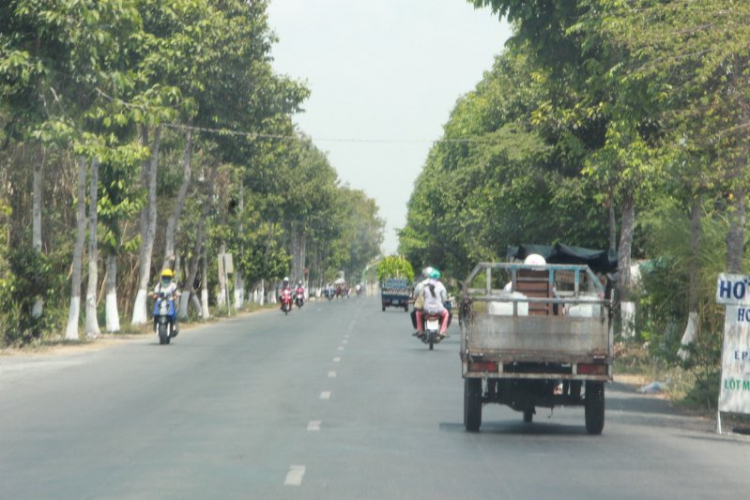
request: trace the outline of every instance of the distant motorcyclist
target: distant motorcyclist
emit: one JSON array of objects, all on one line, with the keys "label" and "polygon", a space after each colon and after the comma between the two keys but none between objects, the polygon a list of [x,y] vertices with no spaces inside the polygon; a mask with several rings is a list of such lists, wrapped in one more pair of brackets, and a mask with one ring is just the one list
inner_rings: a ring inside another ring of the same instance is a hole
[{"label": "distant motorcyclist", "polygon": [[281,304],[281,308],[283,309],[283,299],[285,295],[291,296],[292,292],[290,282],[288,277],[284,277],[277,294],[278,299]]},{"label": "distant motorcyclist", "polygon": [[305,297],[305,289],[302,280],[298,280],[297,285],[294,292],[295,296],[295,300],[297,303],[298,307],[301,307],[303,305]]},{"label": "distant motorcyclist", "polygon": [[447,291],[444,285],[440,281],[441,274],[438,269],[433,269],[429,278],[424,285],[421,292],[421,296],[424,297],[424,304],[422,310],[417,310],[417,328],[419,333],[424,335],[423,320],[424,314],[439,314],[441,317],[441,325],[439,334],[442,338],[447,336],[446,331],[448,327],[449,317],[449,313],[444,304],[447,302]]},{"label": "distant motorcyclist", "polygon": [[[176,302],[180,295],[177,284],[173,279],[174,277],[174,273],[171,269],[167,268],[162,271],[160,281],[156,284],[152,293],[150,294],[151,298],[158,300],[165,296],[167,300]],[[174,327],[174,337],[179,333],[179,327],[177,319],[177,315],[172,318]]]},{"label": "distant motorcyclist", "polygon": [[284,277],[282,282],[279,288],[278,295],[278,297],[281,297],[283,291],[286,290],[291,290],[291,287],[290,282],[288,277]]}]

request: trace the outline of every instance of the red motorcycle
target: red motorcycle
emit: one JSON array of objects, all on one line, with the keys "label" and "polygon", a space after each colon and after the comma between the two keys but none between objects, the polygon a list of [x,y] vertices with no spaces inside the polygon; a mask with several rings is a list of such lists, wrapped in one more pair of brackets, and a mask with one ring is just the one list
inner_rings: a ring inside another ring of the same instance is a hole
[{"label": "red motorcycle", "polygon": [[282,290],[280,299],[281,303],[281,310],[287,315],[291,311],[292,307],[292,292],[289,288],[284,290]]}]

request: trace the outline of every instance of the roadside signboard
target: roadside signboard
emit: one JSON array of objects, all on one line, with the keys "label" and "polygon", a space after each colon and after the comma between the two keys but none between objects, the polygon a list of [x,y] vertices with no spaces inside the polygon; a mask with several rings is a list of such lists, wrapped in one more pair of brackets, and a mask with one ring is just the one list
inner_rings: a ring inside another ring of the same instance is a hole
[{"label": "roadside signboard", "polygon": [[750,276],[720,274],[717,283],[717,303],[726,305],[722,359],[722,371],[719,401],[719,411],[734,413],[750,414]]}]

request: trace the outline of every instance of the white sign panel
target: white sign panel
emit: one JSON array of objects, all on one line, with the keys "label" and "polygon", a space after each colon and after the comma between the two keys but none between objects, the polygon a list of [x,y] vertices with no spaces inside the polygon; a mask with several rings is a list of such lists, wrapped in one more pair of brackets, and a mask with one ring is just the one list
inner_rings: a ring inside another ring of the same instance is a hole
[{"label": "white sign panel", "polygon": [[722,359],[722,376],[719,400],[719,410],[725,412],[750,414],[750,308],[742,305],[727,305],[726,310]]},{"label": "white sign panel", "polygon": [[725,274],[723,273],[718,276],[716,299],[717,304],[730,305],[743,305],[750,306],[750,277],[743,275]]}]

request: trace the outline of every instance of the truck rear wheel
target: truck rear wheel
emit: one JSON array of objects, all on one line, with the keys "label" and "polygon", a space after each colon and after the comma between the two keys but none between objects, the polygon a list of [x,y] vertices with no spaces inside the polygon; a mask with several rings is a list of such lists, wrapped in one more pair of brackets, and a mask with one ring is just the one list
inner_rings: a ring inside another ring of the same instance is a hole
[{"label": "truck rear wheel", "polygon": [[604,385],[602,382],[587,381],[586,383],[585,402],[585,423],[587,432],[592,435],[598,435],[602,433],[604,425],[605,408]]},{"label": "truck rear wheel", "polygon": [[468,432],[478,432],[481,425],[482,407],[482,379],[478,378],[465,378],[464,410],[464,421],[465,427]]},{"label": "truck rear wheel", "polygon": [[531,410],[525,410],[523,413],[523,421],[526,423],[531,423],[533,420],[533,416],[535,412],[533,409]]}]

